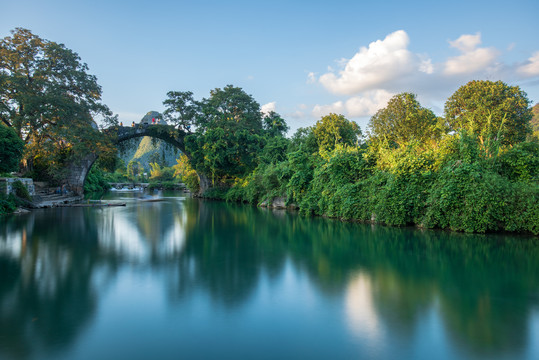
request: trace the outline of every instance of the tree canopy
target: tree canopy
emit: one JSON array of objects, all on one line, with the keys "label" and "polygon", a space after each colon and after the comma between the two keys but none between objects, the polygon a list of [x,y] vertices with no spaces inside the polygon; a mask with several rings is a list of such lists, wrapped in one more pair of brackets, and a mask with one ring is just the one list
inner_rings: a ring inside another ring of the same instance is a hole
[{"label": "tree canopy", "polygon": [[370,120],[368,125],[368,129],[373,140],[380,141],[385,141],[390,144],[394,143],[401,146],[414,140],[422,143],[435,135],[435,127],[437,123],[437,118],[433,112],[429,109],[422,107],[414,94],[405,92],[394,96],[390,99],[386,107],[378,111]]},{"label": "tree canopy", "polygon": [[274,114],[263,123],[259,104],[241,88],[228,85],[222,89],[218,87],[210,92],[210,97],[197,101],[193,99],[193,95],[190,91],[184,92],[172,91],[167,94],[165,116],[181,129],[189,134],[186,138],[186,150],[189,154],[194,169],[198,172],[211,176],[214,181],[222,181],[242,175],[256,167],[259,153],[264,145],[264,131],[271,135],[281,134],[287,130],[286,123],[278,114]]},{"label": "tree canopy", "polygon": [[88,74],[88,66],[81,62],[79,55],[61,44],[40,38],[27,29],[18,28],[12,31],[12,35],[0,40],[0,122],[13,129],[26,145],[26,158],[30,159],[37,156],[52,158],[57,161],[61,152],[65,158],[66,149],[83,146],[94,151],[102,150],[106,142],[97,131],[93,117],[102,116],[105,122],[116,122],[109,109],[101,101],[101,89],[95,76]]},{"label": "tree canopy", "polygon": [[495,136],[499,133],[502,137],[502,144],[513,144],[525,140],[527,135],[531,132],[530,125],[532,114],[526,93],[517,86],[510,86],[500,81],[480,81],[474,80],[460,87],[447,101],[445,105],[445,119],[450,130],[457,131],[464,129],[471,131],[483,137],[488,136]]},{"label": "tree canopy", "polygon": [[20,160],[23,154],[24,146],[23,141],[19,138],[14,130],[5,126],[0,123],[0,173],[5,172],[17,171],[18,169]]},{"label": "tree canopy", "polygon": [[313,127],[313,132],[317,142],[320,151],[332,151],[338,144],[345,145],[356,145],[361,135],[361,131],[358,125],[354,122],[347,119],[342,115],[333,114],[333,113],[321,118]]}]

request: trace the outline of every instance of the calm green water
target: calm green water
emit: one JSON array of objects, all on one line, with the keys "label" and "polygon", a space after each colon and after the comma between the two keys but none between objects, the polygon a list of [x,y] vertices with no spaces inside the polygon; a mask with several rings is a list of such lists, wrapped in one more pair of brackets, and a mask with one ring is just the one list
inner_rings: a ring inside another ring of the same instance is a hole
[{"label": "calm green water", "polygon": [[345,223],[319,218],[305,218],[289,213],[216,202],[205,202],[183,197],[178,193],[167,193],[163,202],[139,202],[130,194],[107,196],[127,203],[127,207],[50,209],[0,219],[0,359],[539,359],[539,244],[531,238],[503,236],[476,236]]}]

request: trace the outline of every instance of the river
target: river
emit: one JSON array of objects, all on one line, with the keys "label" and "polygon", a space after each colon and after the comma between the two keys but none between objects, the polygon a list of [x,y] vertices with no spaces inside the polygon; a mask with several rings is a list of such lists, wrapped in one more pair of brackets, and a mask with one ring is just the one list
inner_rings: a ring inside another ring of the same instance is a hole
[{"label": "river", "polygon": [[126,203],[126,207],[80,208],[54,208],[0,218],[0,359],[412,359],[539,359],[539,244],[534,237],[502,235],[472,235],[348,223],[328,219],[303,217],[293,213],[220,202],[202,201],[169,191],[157,202],[143,202],[133,194],[107,194],[105,198]]}]

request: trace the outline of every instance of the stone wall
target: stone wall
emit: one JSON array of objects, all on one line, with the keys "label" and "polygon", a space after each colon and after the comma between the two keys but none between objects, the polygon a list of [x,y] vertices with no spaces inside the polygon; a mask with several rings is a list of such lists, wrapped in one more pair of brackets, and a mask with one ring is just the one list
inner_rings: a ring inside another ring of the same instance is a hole
[{"label": "stone wall", "polygon": [[69,168],[68,175],[65,180],[65,184],[68,190],[78,195],[82,195],[84,192],[84,183],[90,169],[98,157],[94,154],[87,154],[83,159],[72,164]]},{"label": "stone wall", "polygon": [[18,180],[22,182],[25,186],[31,196],[35,196],[35,189],[32,178],[0,178],[0,182],[3,184],[0,184],[0,191],[4,192],[7,196],[8,195],[13,192],[13,183]]}]

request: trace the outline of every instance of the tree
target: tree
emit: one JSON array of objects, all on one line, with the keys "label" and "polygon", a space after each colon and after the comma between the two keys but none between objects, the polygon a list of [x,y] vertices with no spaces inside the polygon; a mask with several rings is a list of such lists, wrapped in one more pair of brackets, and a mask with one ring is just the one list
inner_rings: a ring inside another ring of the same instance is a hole
[{"label": "tree", "polygon": [[168,98],[163,102],[166,108],[164,115],[167,122],[175,124],[180,129],[187,132],[191,132],[196,124],[197,117],[200,111],[201,104],[193,99],[193,93],[189,91],[185,92],[174,91],[170,91],[166,94]]},{"label": "tree", "polygon": [[240,88],[229,85],[222,89],[212,90],[209,98],[200,101],[200,110],[195,121],[196,131],[186,137],[186,150],[190,156],[193,168],[198,172],[210,176],[214,182],[222,182],[232,178],[242,176],[256,167],[258,155],[264,143],[262,135],[262,117],[259,104],[249,95]]},{"label": "tree", "polygon": [[174,170],[174,177],[178,177],[187,187],[190,191],[194,192],[198,192],[200,188],[199,180],[196,171],[192,167],[188,158],[184,153],[176,160],[177,164],[172,167]]},{"label": "tree", "polygon": [[42,39],[26,29],[18,28],[11,32],[12,36],[6,37],[0,41],[0,122],[13,129],[26,145],[25,157],[29,162],[30,169],[33,157],[39,156],[50,162],[65,160],[66,155],[78,152],[72,150],[77,147],[97,152],[106,150],[111,146],[98,131],[93,118],[101,115],[106,122],[114,123],[118,119],[111,116],[111,112],[101,101],[101,88],[97,83],[96,77],[87,73],[88,67],[76,53],[61,44]]},{"label": "tree", "polygon": [[525,140],[527,134],[531,132],[530,123],[532,112],[529,107],[530,103],[526,94],[517,86],[509,86],[501,81],[480,81],[474,80],[459,88],[447,101],[445,105],[445,121],[452,131],[469,130],[484,138],[488,136],[496,136],[500,132],[503,144],[514,144]]},{"label": "tree", "polygon": [[142,166],[139,161],[133,160],[132,160],[128,163],[127,168],[127,175],[131,180],[136,181],[141,174],[142,174],[144,170]]},{"label": "tree", "polygon": [[19,138],[14,130],[5,126],[0,123],[0,173],[5,172],[17,171],[19,167],[19,163],[24,151],[24,142]]},{"label": "tree", "polygon": [[361,135],[361,130],[355,122],[347,120],[343,115],[332,114],[323,117],[317,122],[313,128],[313,132],[317,142],[320,151],[332,151],[338,144],[345,145],[356,145]]},{"label": "tree", "polygon": [[273,111],[268,112],[270,113],[264,115],[263,120],[263,128],[268,136],[272,137],[279,136],[284,137],[289,128],[285,120],[277,113]]},{"label": "tree", "polygon": [[386,107],[378,111],[371,118],[368,125],[368,130],[372,140],[379,142],[385,141],[388,144],[396,144],[401,146],[414,140],[423,143],[428,139],[436,137],[436,130],[437,118],[433,112],[429,109],[422,107],[414,94],[404,92],[394,96],[390,99]]},{"label": "tree", "polygon": [[222,89],[216,88],[210,92],[210,97],[201,101],[201,107],[202,113],[197,122],[197,126],[205,128],[209,128],[222,127],[233,131],[236,130],[246,129],[253,133],[260,133],[262,129],[262,116],[259,103],[255,101],[253,97],[244,92],[241,88],[228,85]]}]

